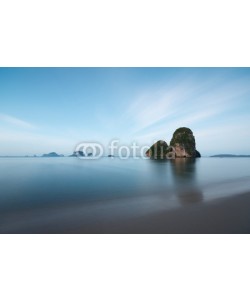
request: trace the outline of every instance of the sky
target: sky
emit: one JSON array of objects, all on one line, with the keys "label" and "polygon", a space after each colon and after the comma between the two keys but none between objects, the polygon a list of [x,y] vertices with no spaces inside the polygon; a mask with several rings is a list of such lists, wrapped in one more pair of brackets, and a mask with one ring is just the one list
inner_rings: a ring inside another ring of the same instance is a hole
[{"label": "sky", "polygon": [[106,149],[112,140],[119,140],[119,145],[130,145],[134,142],[140,146],[149,146],[157,140],[164,140],[169,143],[175,130],[180,127],[189,127],[195,135],[197,148],[204,156],[223,153],[242,154],[250,154],[250,68],[0,68],[0,155],[39,155],[54,151],[60,154],[71,154],[80,142],[94,142],[101,143]]}]

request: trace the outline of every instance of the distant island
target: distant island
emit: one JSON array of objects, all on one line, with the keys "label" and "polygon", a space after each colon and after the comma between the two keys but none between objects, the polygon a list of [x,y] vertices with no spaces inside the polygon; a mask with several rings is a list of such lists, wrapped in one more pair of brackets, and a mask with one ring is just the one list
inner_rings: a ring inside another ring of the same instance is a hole
[{"label": "distant island", "polygon": [[50,152],[52,153],[44,154],[43,153],[42,157],[64,157],[64,155],[60,154],[62,155],[60,155],[55,152]]},{"label": "distant island", "polygon": [[72,155],[68,156],[71,157],[85,157],[85,153],[82,151],[74,151]]},{"label": "distant island", "polygon": [[210,156],[211,157],[226,158],[235,157],[250,157],[250,155],[240,155],[226,154],[220,154],[216,155]]}]

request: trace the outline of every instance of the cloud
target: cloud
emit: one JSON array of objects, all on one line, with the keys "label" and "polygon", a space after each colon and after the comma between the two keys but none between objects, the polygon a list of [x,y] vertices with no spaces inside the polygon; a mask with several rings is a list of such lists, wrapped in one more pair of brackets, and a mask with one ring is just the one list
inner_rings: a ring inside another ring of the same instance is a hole
[{"label": "cloud", "polygon": [[30,123],[25,121],[9,115],[5,114],[0,114],[0,121],[4,122],[8,124],[13,125],[20,128],[27,129],[34,129],[35,127],[34,125]]},{"label": "cloud", "polygon": [[164,124],[164,126],[174,124],[196,124],[204,121],[234,109],[238,104],[240,99],[250,92],[250,87],[245,80],[237,79],[226,81],[222,78],[215,77],[200,82],[192,78],[178,81],[174,81],[158,90],[144,91],[140,96],[136,98],[128,109],[126,116],[129,121],[133,134],[141,134],[145,131],[155,130],[157,126]]},{"label": "cloud", "polygon": [[126,118],[131,120],[133,129],[133,133],[137,133],[162,121],[170,118],[174,116],[177,112],[177,106],[182,104],[193,90],[193,86],[192,88],[188,79],[179,84],[175,81],[173,86],[167,86],[160,89],[151,91],[145,92],[133,101],[126,114]]}]

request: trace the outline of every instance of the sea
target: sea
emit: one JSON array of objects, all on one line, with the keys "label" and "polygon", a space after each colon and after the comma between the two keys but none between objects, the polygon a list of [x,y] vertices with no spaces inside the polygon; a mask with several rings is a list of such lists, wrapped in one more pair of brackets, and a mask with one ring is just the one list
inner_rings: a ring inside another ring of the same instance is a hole
[{"label": "sea", "polygon": [[224,197],[250,192],[250,158],[219,158],[205,157],[194,159],[156,160],[136,158],[121,159],[117,157],[103,157],[99,159],[80,159],[76,157],[40,158],[0,158],[0,233],[62,233],[73,232],[85,228],[84,233],[90,227],[103,222],[111,222],[115,220],[126,221],[150,214],[211,202]]}]

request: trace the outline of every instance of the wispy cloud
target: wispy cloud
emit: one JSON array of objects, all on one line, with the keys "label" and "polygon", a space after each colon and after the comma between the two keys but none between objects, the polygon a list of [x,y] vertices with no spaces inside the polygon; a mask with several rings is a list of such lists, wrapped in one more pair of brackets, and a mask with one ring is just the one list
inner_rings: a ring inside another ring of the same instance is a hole
[{"label": "wispy cloud", "polygon": [[181,105],[182,102],[184,102],[193,88],[190,88],[189,81],[187,80],[179,84],[175,83],[174,86],[167,86],[159,90],[144,92],[143,94],[133,101],[127,112],[126,117],[133,122],[133,132],[135,133],[139,132],[160,122],[167,118],[171,118],[177,111],[177,103]]},{"label": "wispy cloud", "polygon": [[8,124],[24,129],[35,129],[35,126],[32,124],[26,121],[20,119],[13,116],[12,116],[5,114],[1,114],[0,112],[0,121],[1,121]]},{"label": "wispy cloud", "polygon": [[238,80],[231,82],[216,84],[217,78],[207,82],[203,82],[200,86],[191,81],[178,82],[171,88],[167,87],[163,90],[159,92],[153,91],[134,100],[127,113],[127,119],[130,119],[131,126],[133,129],[133,134],[142,134],[145,130],[150,131],[154,130],[161,125],[165,126],[168,125],[177,125],[180,123],[190,125],[199,123],[224,113],[226,111],[232,110],[235,105],[237,105],[237,100],[245,94],[250,92],[250,88],[243,82]]}]

